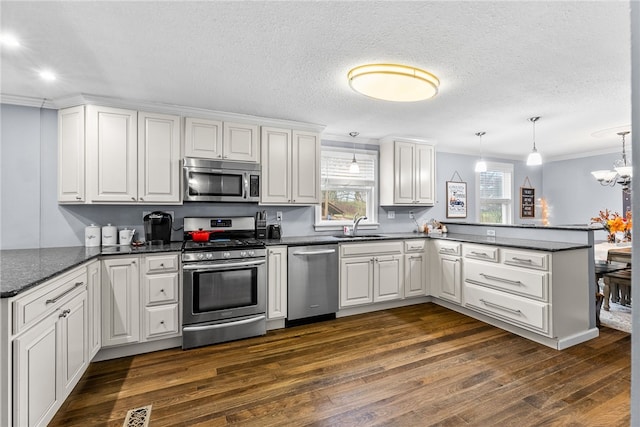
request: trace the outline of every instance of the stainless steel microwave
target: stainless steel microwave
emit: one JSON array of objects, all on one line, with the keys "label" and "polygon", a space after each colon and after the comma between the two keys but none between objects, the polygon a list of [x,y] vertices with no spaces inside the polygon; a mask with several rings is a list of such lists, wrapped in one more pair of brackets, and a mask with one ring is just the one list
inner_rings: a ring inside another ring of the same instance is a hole
[{"label": "stainless steel microwave", "polygon": [[183,201],[188,202],[259,202],[260,174],[260,165],[255,163],[222,161],[194,158],[183,158]]}]

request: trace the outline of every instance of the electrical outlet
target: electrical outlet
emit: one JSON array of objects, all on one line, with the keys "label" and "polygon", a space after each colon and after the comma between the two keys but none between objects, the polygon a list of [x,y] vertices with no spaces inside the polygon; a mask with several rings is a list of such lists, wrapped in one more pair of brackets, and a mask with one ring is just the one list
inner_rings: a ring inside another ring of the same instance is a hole
[{"label": "electrical outlet", "polygon": [[491,229],[487,229],[486,232],[487,236],[491,236],[495,237],[496,233],[495,230]]},{"label": "electrical outlet", "polygon": [[277,211],[276,214],[276,220],[278,221],[282,221],[282,213],[281,211]]},{"label": "electrical outlet", "polygon": [[415,219],[415,216],[413,211],[409,211],[409,218],[411,219]]},{"label": "electrical outlet", "polygon": [[387,214],[387,218],[390,219],[395,219],[395,211],[388,211]]}]

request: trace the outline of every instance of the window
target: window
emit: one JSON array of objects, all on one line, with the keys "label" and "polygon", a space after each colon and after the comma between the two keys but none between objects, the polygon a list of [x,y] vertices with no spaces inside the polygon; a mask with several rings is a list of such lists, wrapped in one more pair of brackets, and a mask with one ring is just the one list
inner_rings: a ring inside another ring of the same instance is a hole
[{"label": "window", "polygon": [[511,224],[513,215],[513,165],[504,163],[487,163],[487,172],[481,172],[476,174],[477,191],[476,192],[478,199],[477,201],[479,222],[484,223]]},{"label": "window", "polygon": [[359,168],[359,173],[351,173],[349,169],[354,153],[353,149],[323,146],[321,156],[321,192],[322,198],[320,206],[316,208],[316,227],[324,227],[340,229],[345,225],[351,225],[355,215],[365,215],[369,219],[361,221],[361,225],[373,224],[377,222],[376,194],[377,182],[378,152],[374,150],[356,150],[356,157]]}]

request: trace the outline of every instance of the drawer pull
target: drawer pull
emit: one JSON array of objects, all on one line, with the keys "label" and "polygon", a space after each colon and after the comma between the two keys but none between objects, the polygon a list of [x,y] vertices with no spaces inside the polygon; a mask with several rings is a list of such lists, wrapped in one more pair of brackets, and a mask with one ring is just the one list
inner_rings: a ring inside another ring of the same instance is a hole
[{"label": "drawer pull", "polygon": [[478,252],[472,251],[471,254],[476,256],[485,257],[489,257],[489,255],[484,252]]},{"label": "drawer pull", "polygon": [[59,316],[59,318],[64,318],[62,317],[66,318],[67,316],[71,311],[70,309],[67,309],[63,311]]},{"label": "drawer pull", "polygon": [[75,285],[57,296],[51,299],[46,300],[45,303],[46,305],[57,302],[60,299],[71,292],[76,288],[80,286],[84,285],[84,282],[76,282]]},{"label": "drawer pull", "polygon": [[510,258],[514,261],[522,263],[529,264],[533,263],[533,260],[531,259],[527,259],[515,257]]},{"label": "drawer pull", "polygon": [[439,249],[442,252],[453,253],[457,253],[457,249],[453,248],[445,248],[447,247]]},{"label": "drawer pull", "polygon": [[490,307],[493,307],[514,314],[520,315],[522,314],[521,310],[517,309],[514,309],[497,304],[491,302],[481,298],[480,301],[484,304]]},{"label": "drawer pull", "polygon": [[488,280],[492,280],[504,283],[516,285],[522,285],[522,282],[520,281],[511,280],[489,275],[480,272],[480,276],[482,276]]}]

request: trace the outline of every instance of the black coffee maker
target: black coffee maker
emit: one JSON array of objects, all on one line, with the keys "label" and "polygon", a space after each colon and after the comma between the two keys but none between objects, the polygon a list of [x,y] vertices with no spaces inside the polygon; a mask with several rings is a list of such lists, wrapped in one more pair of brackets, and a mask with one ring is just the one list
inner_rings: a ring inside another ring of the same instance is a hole
[{"label": "black coffee maker", "polygon": [[170,214],[165,212],[156,211],[143,216],[144,223],[145,239],[148,244],[158,244],[163,243],[167,244],[171,242],[172,218]]}]

